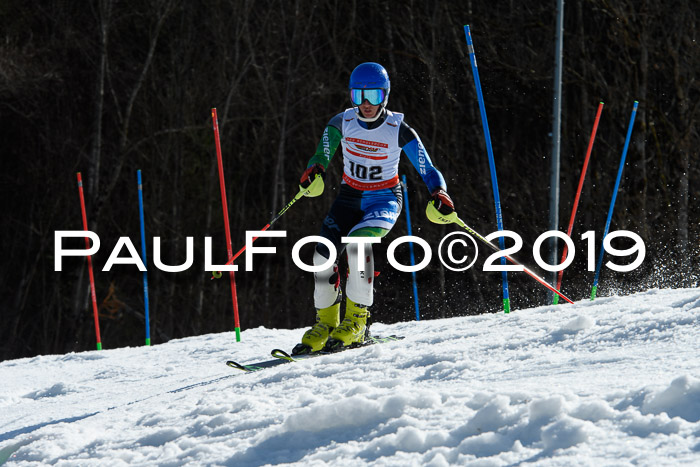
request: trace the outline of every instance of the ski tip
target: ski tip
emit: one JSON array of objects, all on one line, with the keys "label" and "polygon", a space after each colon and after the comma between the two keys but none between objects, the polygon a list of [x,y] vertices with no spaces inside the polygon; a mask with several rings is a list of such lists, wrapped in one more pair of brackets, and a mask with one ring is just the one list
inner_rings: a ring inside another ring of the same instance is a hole
[{"label": "ski tip", "polygon": [[227,361],[226,364],[227,366],[243,371],[248,372],[250,372],[253,371],[240,364],[236,362],[232,361]]},{"label": "ski tip", "polygon": [[384,343],[388,342],[401,340],[405,338],[404,336],[392,335],[388,335],[390,336],[371,336],[368,341],[365,341],[369,344],[376,343]]},{"label": "ski tip", "polygon": [[285,351],[281,349],[273,349],[271,352],[271,356],[275,358],[278,358],[290,361],[295,361],[295,360],[290,354]]}]

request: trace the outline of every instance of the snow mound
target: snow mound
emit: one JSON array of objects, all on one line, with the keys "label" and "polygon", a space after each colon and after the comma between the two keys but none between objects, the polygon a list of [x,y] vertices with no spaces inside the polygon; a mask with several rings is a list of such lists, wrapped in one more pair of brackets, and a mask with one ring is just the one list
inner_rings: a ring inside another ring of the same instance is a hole
[{"label": "snow mound", "polygon": [[288,364],[248,374],[224,366],[229,358],[246,364],[268,359],[272,347],[292,348],[304,330],[245,329],[239,344],[231,333],[192,337],[154,346],[37,357],[0,363],[0,462],[7,466],[80,465],[213,465],[376,466],[635,465],[700,465],[700,359],[697,354],[700,337],[700,291],[694,289],[654,290],[626,297],[610,297],[564,305],[441,320],[372,325],[374,334],[401,334],[407,339]]}]

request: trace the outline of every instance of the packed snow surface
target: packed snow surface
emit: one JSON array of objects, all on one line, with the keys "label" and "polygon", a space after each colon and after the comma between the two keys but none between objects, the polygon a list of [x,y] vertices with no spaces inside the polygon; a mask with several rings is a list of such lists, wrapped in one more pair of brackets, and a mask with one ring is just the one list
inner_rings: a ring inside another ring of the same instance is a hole
[{"label": "packed snow surface", "polygon": [[373,326],[375,335],[402,334],[406,340],[356,349],[249,373],[226,367],[225,360],[253,363],[269,359],[271,348],[292,349],[304,330],[248,329],[237,344],[233,333],[192,337],[154,346],[35,357],[0,363],[0,464],[16,466],[37,465],[214,465],[237,466],[289,465],[307,466],[588,465],[700,465],[700,289],[650,290],[633,296],[600,298],[571,305],[546,306],[514,312]]}]

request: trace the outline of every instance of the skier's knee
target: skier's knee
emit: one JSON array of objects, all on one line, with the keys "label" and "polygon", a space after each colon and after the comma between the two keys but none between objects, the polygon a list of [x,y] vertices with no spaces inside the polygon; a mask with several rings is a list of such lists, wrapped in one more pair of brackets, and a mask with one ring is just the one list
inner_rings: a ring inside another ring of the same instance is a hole
[{"label": "skier's knee", "polygon": [[[331,264],[328,268],[314,273],[315,283],[314,299],[315,307],[319,309],[325,308],[331,305],[337,299],[339,291],[339,280],[337,264]],[[317,251],[314,252],[313,262],[316,267],[327,262],[328,258],[323,256]]]},{"label": "skier's knee", "polygon": [[373,254],[371,245],[364,245],[364,254],[360,258],[359,251],[359,246],[356,244],[349,244],[347,249],[348,253],[348,279],[346,287],[347,296],[355,302],[368,306],[372,305],[373,301],[374,263]]}]

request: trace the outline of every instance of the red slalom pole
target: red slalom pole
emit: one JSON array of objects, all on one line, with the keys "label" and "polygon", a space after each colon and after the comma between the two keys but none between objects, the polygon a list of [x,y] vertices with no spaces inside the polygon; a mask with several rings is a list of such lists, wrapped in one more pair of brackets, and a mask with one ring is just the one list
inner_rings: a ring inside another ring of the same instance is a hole
[{"label": "red slalom pole", "polygon": [[[588,165],[598,126],[604,103],[600,102],[598,106],[597,111],[588,145],[587,151],[580,177],[567,232],[567,236],[571,237],[578,205],[587,170]],[[557,290],[561,290],[562,279],[564,270],[563,269],[558,272],[556,287]],[[560,264],[563,263],[567,256],[568,250],[566,243],[563,248]],[[555,294],[553,300],[553,304],[558,304],[559,296]]]},{"label": "red slalom pole", "polygon": [[[226,242],[227,251],[229,262],[232,262],[233,255],[228,212],[223,166],[219,132],[218,119],[216,108],[212,108],[212,116],[216,147],[221,196],[222,200],[224,224],[225,228]],[[236,335],[236,341],[240,343],[240,323],[239,318],[237,296],[234,271],[229,271],[234,317],[234,324]]]},{"label": "red slalom pole", "polygon": [[[96,337],[96,344],[97,350],[102,350],[97,303],[93,269],[92,264],[91,255],[87,255],[91,295]],[[84,231],[88,231],[88,227],[86,213],[82,177],[80,172],[78,172],[77,177],[81,208],[83,227]],[[86,249],[89,250],[90,246],[89,238],[85,236],[85,241]]]}]

